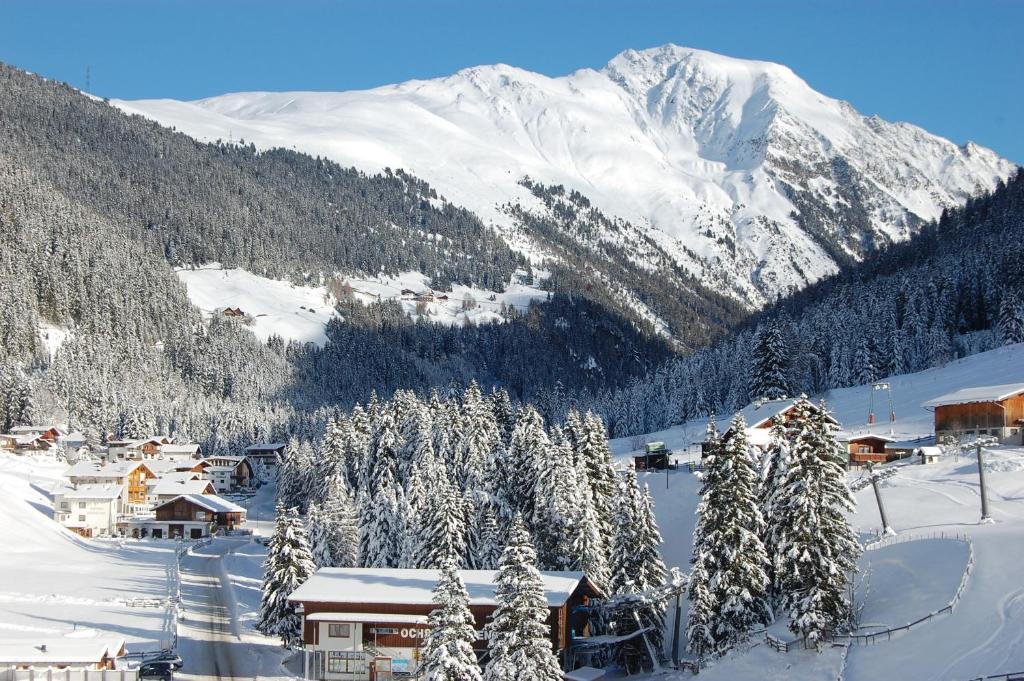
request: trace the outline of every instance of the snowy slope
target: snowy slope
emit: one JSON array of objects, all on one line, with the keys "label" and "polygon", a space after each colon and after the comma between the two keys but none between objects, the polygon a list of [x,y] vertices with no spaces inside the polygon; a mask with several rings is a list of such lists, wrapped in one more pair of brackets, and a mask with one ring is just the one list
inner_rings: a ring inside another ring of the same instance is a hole
[{"label": "snowy slope", "polygon": [[[303,343],[311,342],[321,346],[327,341],[325,328],[328,321],[337,315],[334,299],[324,286],[301,286],[260,276],[239,268],[224,268],[215,262],[196,268],[182,268],[175,271],[185,285],[190,300],[207,315],[218,313],[225,308],[240,308],[245,315],[248,327],[263,342],[273,335]],[[501,294],[456,284],[448,291],[433,291],[439,298],[419,306],[411,296],[403,296],[401,292],[406,289],[417,292],[430,291],[429,278],[419,272],[406,272],[393,277],[372,278],[339,276],[339,280],[351,287],[354,298],[365,304],[389,300],[398,301],[404,312],[414,319],[422,316],[428,321],[448,325],[499,323],[505,320],[501,313],[504,306],[524,313],[532,300],[545,300],[547,293],[521,280],[526,273],[520,272]],[[447,300],[439,300],[441,294],[447,296]]]},{"label": "snowy slope", "polygon": [[164,599],[170,595],[175,559],[174,543],[157,541],[84,541],[53,522],[49,492],[67,467],[48,457],[22,457],[3,452],[0,456],[0,529],[4,548],[0,555],[0,638],[81,637],[120,635],[127,639],[129,650],[157,650],[170,640],[174,622],[167,607],[128,607],[131,599]]},{"label": "snowy slope", "polygon": [[650,50],[622,52],[600,70],[584,69],[556,79],[504,65],[473,67],[448,77],[352,92],[237,93],[191,102],[156,100],[114,102],[125,111],[144,115],[202,139],[244,140],[261,146],[294,148],[368,170],[402,167],[434,184],[447,198],[506,228],[513,227],[499,205],[510,201],[533,207],[536,202],[517,182],[526,175],[546,184],[563,184],[588,196],[602,210],[649,230],[678,261],[705,281],[726,277],[730,288],[752,303],[834,271],[837,259],[860,256],[869,243],[904,238],[921,222],[1008,176],[1013,166],[992,152],[969,143],[960,147],[911,125],[862,116],[847,103],[818,94],[784,65],[736,59],[667,44]]},{"label": "snowy slope", "polygon": [[[901,626],[946,606],[966,568],[966,544],[933,535],[967,535],[973,542],[975,564],[955,611],[918,626],[894,640],[851,649],[845,659],[843,649],[827,648],[821,655],[810,651],[776,652],[762,644],[747,651],[735,651],[701,672],[700,679],[740,681],[770,679],[868,681],[897,678],[913,681],[958,681],[990,675],[1024,671],[1024,583],[1020,566],[1024,560],[1024,448],[1000,447],[988,452],[989,501],[995,524],[979,524],[980,510],[976,459],[969,455],[931,465],[908,465],[882,484],[889,521],[902,538],[917,540],[865,553],[860,565],[871,570],[870,587],[863,596],[863,632]],[[893,430],[898,438],[931,434],[932,414],[920,406],[923,401],[972,385],[998,384],[1024,380],[1024,343],[976,355],[933,370],[886,379],[892,384],[897,420]],[[667,563],[687,569],[691,552],[699,482],[694,475],[681,471],[639,474],[640,483],[650,485],[665,543],[662,551]],[[862,386],[833,391],[824,396],[846,429],[864,431],[870,390]],[[858,507],[850,522],[865,534],[879,531],[879,515],[870,486],[856,494]],[[649,441],[662,440],[680,452],[704,430],[701,422],[646,436]],[[634,444],[631,438],[611,442],[618,458],[625,461]],[[873,426],[872,430],[888,434],[889,424]],[[777,625],[771,631],[786,639],[784,630]],[[691,678],[684,673],[670,678]]]}]

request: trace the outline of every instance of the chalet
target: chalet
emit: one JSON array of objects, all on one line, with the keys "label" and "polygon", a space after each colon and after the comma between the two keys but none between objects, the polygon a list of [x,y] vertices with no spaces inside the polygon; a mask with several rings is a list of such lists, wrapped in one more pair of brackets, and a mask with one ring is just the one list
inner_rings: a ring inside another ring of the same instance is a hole
[{"label": "chalet", "polygon": [[147,438],[133,439],[111,440],[107,442],[107,453],[106,457],[107,461],[144,460],[159,458],[163,446],[174,443],[172,439],[166,436],[152,436]]},{"label": "chalet", "polygon": [[670,467],[669,457],[671,453],[663,442],[653,442],[645,444],[644,452],[634,455],[634,466],[637,471],[654,470],[665,470]]},{"label": "chalet", "polygon": [[416,293],[413,289],[411,289],[405,288],[401,290],[401,296],[404,297],[411,297],[417,294]]},{"label": "chalet", "polygon": [[84,484],[96,484],[119,485],[123,487],[122,510],[131,510],[144,507],[147,501],[147,480],[158,477],[143,461],[121,461],[104,464],[91,461],[80,461],[68,469],[64,475],[74,488]]},{"label": "chalet", "polygon": [[83,537],[112,536],[115,532],[118,516],[121,510],[121,503],[124,492],[123,486],[114,484],[83,484],[73,488],[60,488],[53,493],[53,512],[55,521]]},{"label": "chalet", "polygon": [[449,297],[445,294],[440,294],[436,296],[436,300],[439,302],[444,302],[449,300]]},{"label": "chalet", "polygon": [[[794,408],[797,398],[787,398],[778,400],[758,401],[747,406],[741,412],[747,425],[746,435],[751,446],[763,449],[768,445],[770,438],[770,431],[773,425],[778,422],[789,423],[794,413]],[[732,430],[727,426],[725,432],[721,436],[722,441],[728,440],[732,435]],[[836,429],[841,424],[829,415],[828,420]],[[819,406],[811,402],[811,409],[817,412]],[[703,446],[705,454],[707,442]]]},{"label": "chalet", "polygon": [[222,312],[223,316],[228,317],[244,317],[244,313],[242,309],[237,307],[233,308],[229,307],[225,307]]},{"label": "chalet", "polygon": [[40,434],[29,433],[22,435],[15,435],[13,450],[18,453],[43,452],[51,451],[57,449],[58,445],[56,441],[47,438]]},{"label": "chalet", "polygon": [[13,451],[16,449],[17,442],[19,438],[15,435],[5,433],[0,435],[0,450]]},{"label": "chalet", "polygon": [[284,443],[277,442],[275,443],[259,443],[251,445],[245,448],[245,455],[249,460],[252,465],[259,465],[265,468],[269,472],[273,473],[277,471],[278,467],[284,459],[286,446]]},{"label": "chalet", "polygon": [[217,455],[202,459],[192,470],[201,470],[213,484],[218,493],[224,493],[233,492],[251,487],[254,479],[252,466],[246,457],[221,455]]},{"label": "chalet", "polygon": [[[438,580],[439,570],[412,569],[322,568],[317,573],[294,591],[288,598],[302,614],[305,657],[305,679],[367,681],[384,667],[398,674],[414,672],[427,631],[427,617],[434,608],[432,592]],[[581,572],[542,572],[553,649],[564,654],[576,640],[588,635],[588,617],[579,608],[600,593]],[[467,589],[476,630],[480,633],[496,608],[496,571],[461,570],[460,574]],[[487,648],[482,636],[473,645],[480,654]]]},{"label": "chalet", "polygon": [[21,436],[36,436],[41,439],[56,443],[67,433],[65,427],[54,425],[22,425],[11,427],[11,434]]},{"label": "chalet", "polygon": [[201,453],[200,444],[179,444],[171,443],[162,445],[159,447],[159,456],[165,460],[185,462],[201,458]]},{"label": "chalet", "polygon": [[208,536],[217,529],[222,528],[232,530],[245,522],[246,512],[244,508],[214,495],[182,495],[160,504],[154,509],[155,517],[149,523],[150,535],[154,537],[201,539]]},{"label": "chalet", "polygon": [[900,458],[897,454],[887,448],[888,444],[894,441],[894,438],[884,435],[873,433],[863,433],[859,434],[839,434],[838,441],[846,447],[850,466],[862,466],[868,463],[883,463]]},{"label": "chalet", "polygon": [[431,291],[422,291],[415,294],[413,298],[414,302],[430,303],[434,302],[434,293]]},{"label": "chalet", "polygon": [[184,495],[196,496],[203,495],[216,495],[216,489],[211,481],[202,477],[197,478],[191,477],[195,473],[186,473],[178,475],[168,475],[160,479],[148,492],[148,499],[153,505],[158,505]]},{"label": "chalet", "polygon": [[[4,638],[0,643],[0,667],[5,668],[46,670],[75,668],[80,669],[110,670],[114,668],[116,659],[126,655],[125,639],[121,638],[97,637],[75,637],[41,638],[33,636],[22,638]],[[44,671],[38,675],[41,679],[51,676]]]},{"label": "chalet", "polygon": [[937,441],[941,442],[945,438],[968,440],[981,436],[994,436],[1003,444],[1024,444],[1022,433],[1024,429],[1024,383],[1018,383],[968,388],[949,393],[925,402],[922,406],[934,411],[934,430]]}]

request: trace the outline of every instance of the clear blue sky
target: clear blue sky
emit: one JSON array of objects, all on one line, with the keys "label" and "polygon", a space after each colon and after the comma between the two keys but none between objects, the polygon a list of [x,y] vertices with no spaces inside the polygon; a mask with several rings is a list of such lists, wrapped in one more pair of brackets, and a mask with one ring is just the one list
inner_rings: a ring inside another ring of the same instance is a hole
[{"label": "clear blue sky", "polygon": [[930,1],[868,0],[795,2],[600,0],[475,0],[328,2],[237,0],[178,1],[148,0],[4,0],[0,13],[0,60],[84,88],[86,65],[91,67],[91,90],[98,95],[119,98],[170,97],[188,99],[241,90],[343,90],[444,75],[466,66],[501,62],[556,76],[585,66],[599,67],[622,49],[650,47],[670,42],[740,57],[783,62],[823,93],[847,100],[864,113],[913,122],[959,143],[970,139],[1024,163],[1024,3],[1018,0]]}]

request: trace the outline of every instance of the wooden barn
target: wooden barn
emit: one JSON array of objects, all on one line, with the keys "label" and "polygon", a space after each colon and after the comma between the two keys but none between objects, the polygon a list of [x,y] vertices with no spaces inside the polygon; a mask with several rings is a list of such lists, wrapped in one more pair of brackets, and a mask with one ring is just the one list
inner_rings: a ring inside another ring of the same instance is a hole
[{"label": "wooden barn", "polygon": [[[306,679],[359,681],[371,679],[374,667],[384,666],[399,674],[415,671],[427,630],[427,617],[434,607],[432,592],[438,580],[439,570],[346,568],[323,568],[291,594],[289,600],[298,606],[303,618],[303,637],[306,654],[304,667]],[[549,611],[552,647],[560,653],[570,649],[574,640],[588,636],[586,615],[576,610],[600,592],[581,572],[541,572]],[[495,589],[496,571],[461,570],[460,574],[468,591],[476,629],[479,634],[496,608]],[[482,636],[473,645],[480,655],[486,650],[486,644]]]},{"label": "wooden barn", "polygon": [[981,436],[997,437],[1001,443],[1023,445],[1022,432],[1024,428],[1024,383],[969,387],[936,398],[924,403],[923,408],[934,410],[934,430],[937,442],[950,437],[959,440],[968,440]]},{"label": "wooden barn", "polygon": [[[774,424],[780,421],[787,424],[792,418],[797,398],[753,402],[741,411],[747,426],[746,435],[751,446],[764,449],[768,444],[770,437],[770,430]],[[727,424],[720,438],[724,443],[734,434]],[[840,424],[834,418],[829,417],[829,421],[834,427],[838,428]],[[811,409],[817,411],[819,406],[812,402]],[[702,453],[706,454],[706,441],[702,446]]]}]

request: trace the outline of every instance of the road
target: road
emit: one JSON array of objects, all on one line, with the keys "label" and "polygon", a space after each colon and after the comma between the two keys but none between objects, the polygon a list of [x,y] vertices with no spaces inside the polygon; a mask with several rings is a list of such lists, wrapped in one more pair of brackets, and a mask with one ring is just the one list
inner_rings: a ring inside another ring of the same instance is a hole
[{"label": "road", "polygon": [[178,676],[193,679],[254,679],[260,676],[261,656],[252,644],[243,640],[234,591],[222,563],[222,557],[248,543],[248,538],[218,538],[212,544],[183,557],[181,563],[181,596],[184,613],[179,629],[178,651],[185,663]]}]

